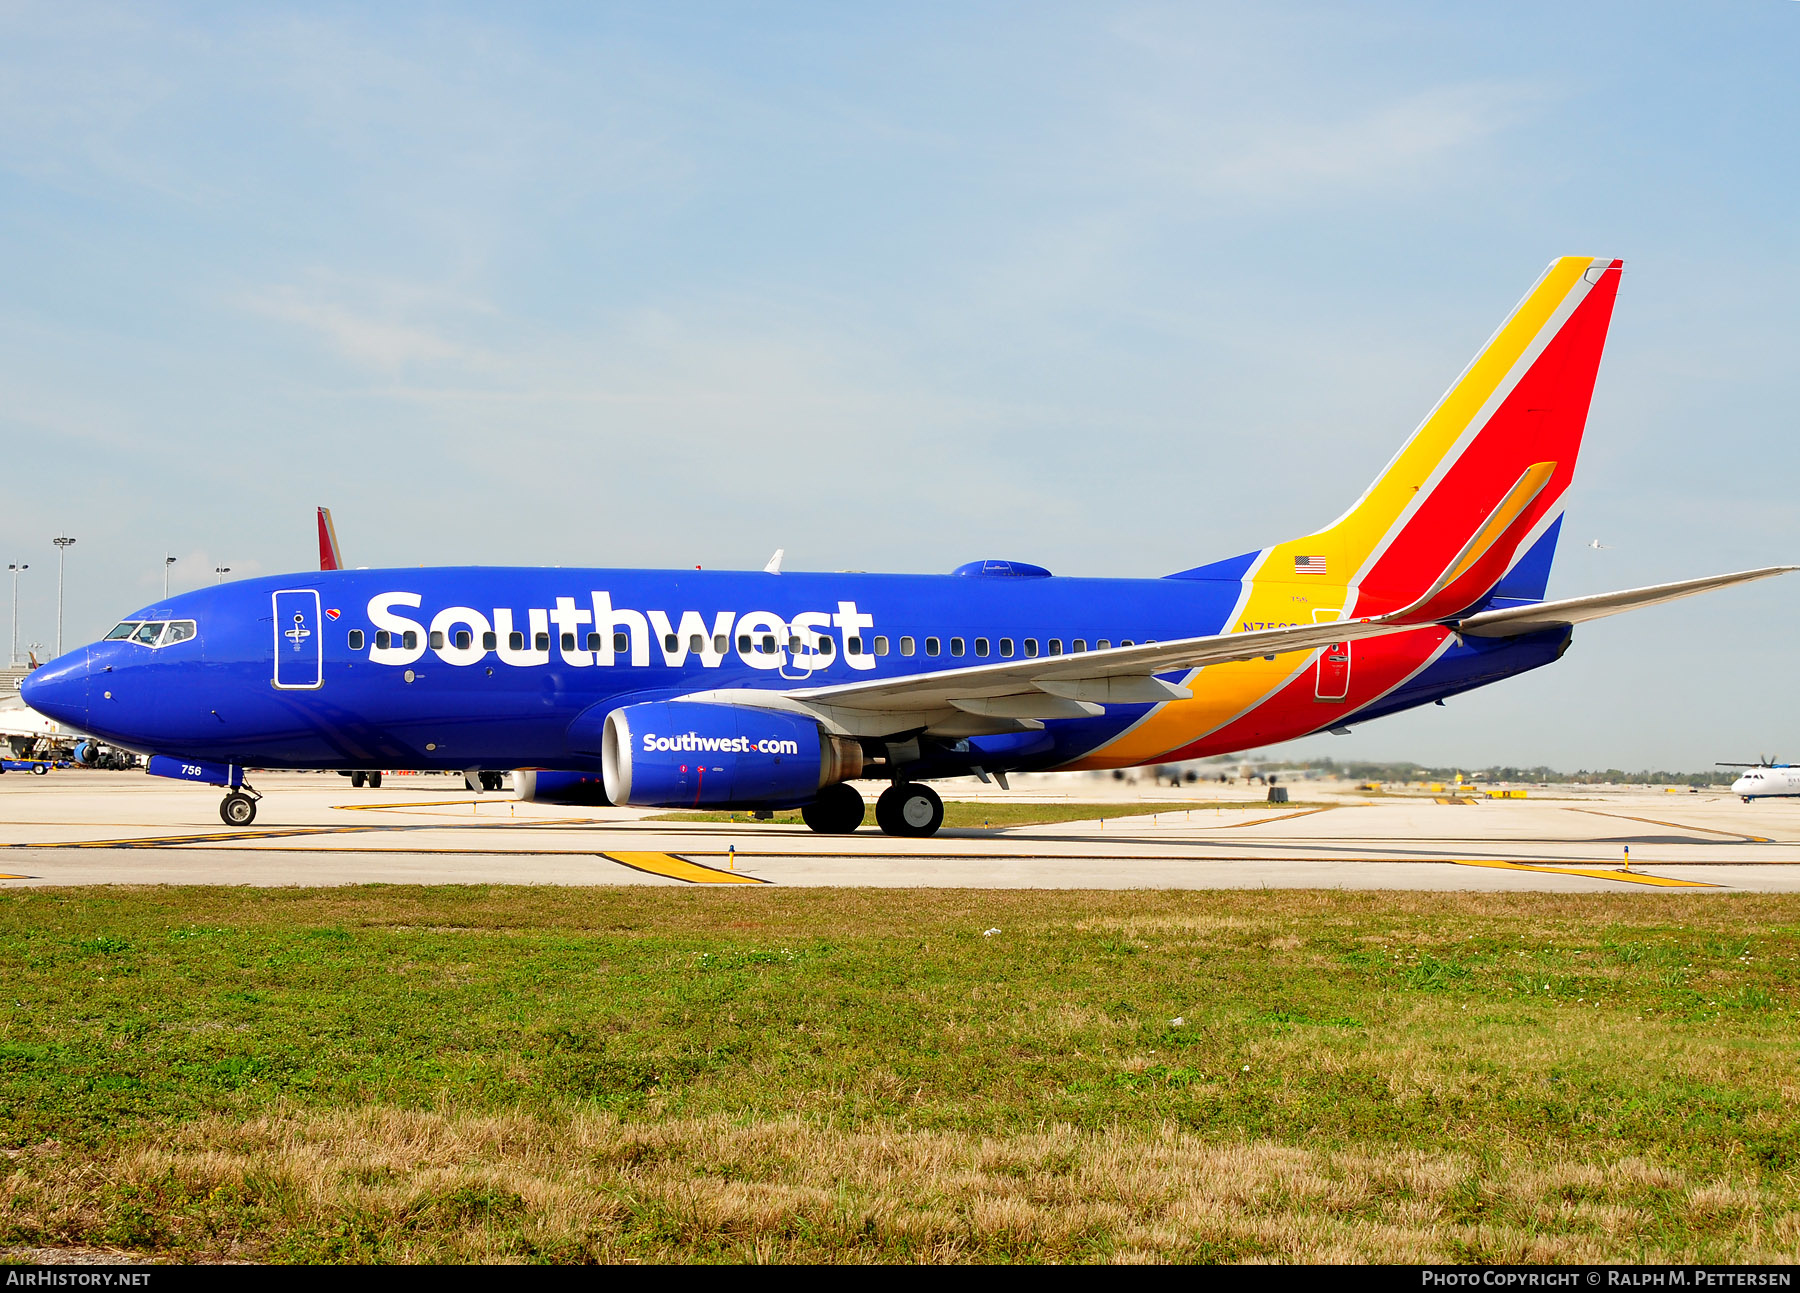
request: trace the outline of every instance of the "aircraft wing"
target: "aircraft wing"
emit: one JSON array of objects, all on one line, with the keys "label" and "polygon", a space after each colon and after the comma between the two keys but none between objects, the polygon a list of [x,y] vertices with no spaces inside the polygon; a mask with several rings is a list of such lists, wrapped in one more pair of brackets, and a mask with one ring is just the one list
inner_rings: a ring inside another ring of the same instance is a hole
[{"label": "aircraft wing", "polygon": [[1509,637],[1558,626],[1566,626],[1683,598],[1707,591],[1795,571],[1797,566],[1776,566],[1609,593],[1482,612],[1457,622],[1452,626],[1462,634],[1479,637]]},{"label": "aircraft wing", "polygon": [[845,735],[878,736],[926,726],[944,732],[946,720],[979,730],[1040,726],[1043,720],[1097,716],[1107,704],[1143,704],[1190,698],[1190,689],[1156,678],[1155,674],[1296,652],[1439,625],[1470,636],[1505,637],[1581,622],[1799,569],[1780,566],[1612,593],[1485,612],[1454,622],[1419,616],[1420,603],[1380,617],[1186,638],[1072,654],[1012,660],[889,678],[881,678],[781,691],[731,688],[692,692],[681,699],[805,712]]},{"label": "aircraft wing", "polygon": [[1099,715],[1105,704],[1142,704],[1189,698],[1190,690],[1153,677],[1157,673],[1321,648],[1332,644],[1412,630],[1433,623],[1392,616],[1187,638],[1055,656],[1019,659],[905,676],[782,691],[727,689],[694,693],[683,699],[805,711],[850,734],[873,735],[925,726],[961,714],[1034,725],[1042,720]]}]

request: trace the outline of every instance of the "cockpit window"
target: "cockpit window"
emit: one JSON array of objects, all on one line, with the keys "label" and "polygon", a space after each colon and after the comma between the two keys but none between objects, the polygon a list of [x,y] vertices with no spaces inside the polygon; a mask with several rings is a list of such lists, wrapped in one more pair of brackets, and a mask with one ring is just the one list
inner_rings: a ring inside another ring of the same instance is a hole
[{"label": "cockpit window", "polygon": [[191,620],[168,622],[159,621],[141,622],[134,621],[121,623],[108,634],[106,640],[127,640],[149,647],[166,646],[195,638],[197,634],[197,623]]}]

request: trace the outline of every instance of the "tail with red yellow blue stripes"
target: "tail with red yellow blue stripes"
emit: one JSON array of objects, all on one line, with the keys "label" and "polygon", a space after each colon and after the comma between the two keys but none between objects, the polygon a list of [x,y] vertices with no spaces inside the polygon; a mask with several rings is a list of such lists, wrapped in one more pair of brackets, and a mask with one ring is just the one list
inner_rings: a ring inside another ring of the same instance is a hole
[{"label": "tail with red yellow blue stripes", "polygon": [[1620,260],[1564,256],[1551,264],[1358,501],[1343,516],[1321,531],[1267,549],[1247,576],[1258,580],[1330,582],[1350,588],[1346,616],[1407,610],[1422,620],[1443,618],[1477,603],[1499,588],[1513,596],[1541,597],[1561,513],[1560,501],[1573,475],[1623,264]]}]

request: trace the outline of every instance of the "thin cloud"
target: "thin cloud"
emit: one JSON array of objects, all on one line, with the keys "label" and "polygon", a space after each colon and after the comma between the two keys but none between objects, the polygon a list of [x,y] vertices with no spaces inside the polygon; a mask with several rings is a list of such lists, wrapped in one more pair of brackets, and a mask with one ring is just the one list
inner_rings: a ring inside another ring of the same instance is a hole
[{"label": "thin cloud", "polygon": [[1357,113],[1342,116],[1324,110],[1302,117],[1259,113],[1242,119],[1212,111],[1174,112],[1166,105],[1143,105],[1134,112],[1143,142],[1137,158],[1148,172],[1193,188],[1249,196],[1290,198],[1329,192],[1390,192],[1395,184],[1418,186],[1473,169],[1471,153],[1532,117],[1549,96],[1533,85],[1480,83],[1440,87],[1401,97]]},{"label": "thin cloud", "polygon": [[295,288],[278,288],[244,298],[243,305],[252,313],[302,327],[327,343],[338,354],[359,367],[392,374],[417,365],[450,363],[491,368],[492,358],[479,349],[454,341],[427,327],[363,312],[342,303],[313,299]]}]

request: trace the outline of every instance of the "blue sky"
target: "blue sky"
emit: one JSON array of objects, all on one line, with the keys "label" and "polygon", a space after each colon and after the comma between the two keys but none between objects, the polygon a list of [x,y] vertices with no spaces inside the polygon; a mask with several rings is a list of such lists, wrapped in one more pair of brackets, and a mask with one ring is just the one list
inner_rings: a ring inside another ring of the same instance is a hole
[{"label": "blue sky", "polygon": [[[178,556],[176,584],[312,565],[312,507],[331,505],[353,564],[526,563],[757,567],[780,545],[791,567],[940,571],[977,556],[1017,556],[1065,573],[1156,575],[1315,529],[1353,499],[1553,255],[1623,255],[1628,266],[1551,593],[1560,596],[1800,558],[1796,466],[1800,4],[1721,4],[365,6],[0,4],[0,559],[32,562],[20,590],[23,640],[54,638],[54,533],[72,533],[66,638],[84,640],[157,593],[164,551]],[[1790,671],[1800,576],[1584,628],[1563,663],[1530,678],[1304,748],[1341,756],[1690,767],[1770,749],[1800,755],[1800,695]]]}]

